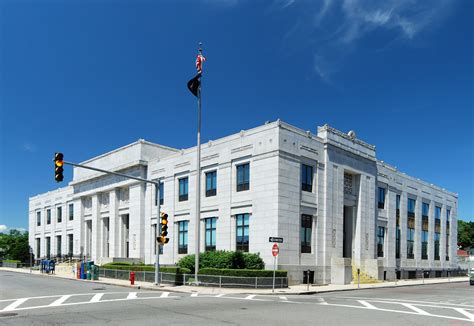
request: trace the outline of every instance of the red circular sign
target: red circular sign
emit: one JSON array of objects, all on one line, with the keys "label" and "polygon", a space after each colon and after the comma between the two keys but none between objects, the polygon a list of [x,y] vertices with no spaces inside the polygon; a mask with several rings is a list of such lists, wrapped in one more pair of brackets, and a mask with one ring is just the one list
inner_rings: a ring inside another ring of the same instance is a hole
[{"label": "red circular sign", "polygon": [[277,256],[279,252],[279,248],[277,244],[275,243],[274,242],[272,249],[272,254],[275,258]]}]

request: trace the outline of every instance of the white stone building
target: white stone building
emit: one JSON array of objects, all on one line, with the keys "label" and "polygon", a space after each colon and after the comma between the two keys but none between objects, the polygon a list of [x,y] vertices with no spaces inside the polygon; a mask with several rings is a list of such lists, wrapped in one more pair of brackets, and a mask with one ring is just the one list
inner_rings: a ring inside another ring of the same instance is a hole
[{"label": "white stone building", "polygon": [[[375,147],[356,138],[355,133],[345,134],[326,125],[318,128],[317,134],[302,130],[278,120],[258,127],[202,144],[201,176],[200,250],[240,250],[260,253],[268,269],[273,266],[269,236],[284,237],[278,258],[278,268],[288,270],[292,281],[301,281],[305,270],[313,270],[316,283],[349,283],[358,268],[364,277],[391,279],[398,277],[418,277],[423,269],[429,277],[444,276],[448,270],[456,268],[457,219],[457,194],[409,176],[376,158]],[[68,186],[30,198],[29,207],[30,244],[37,258],[61,254],[86,255],[99,264],[119,258],[135,259],[151,264],[155,259],[155,235],[156,213],[154,186],[141,182],[74,167],[72,182]],[[81,163],[163,182],[161,210],[169,215],[169,243],[164,247],[160,262],[164,264],[175,264],[182,256],[195,252],[194,234],[196,218],[195,192],[196,182],[196,147],[180,150],[141,140]]]}]

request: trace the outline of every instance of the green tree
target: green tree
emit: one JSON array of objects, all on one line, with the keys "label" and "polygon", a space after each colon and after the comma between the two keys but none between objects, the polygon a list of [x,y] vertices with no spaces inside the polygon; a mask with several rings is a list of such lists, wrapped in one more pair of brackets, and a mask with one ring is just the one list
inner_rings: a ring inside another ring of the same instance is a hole
[{"label": "green tree", "polygon": [[21,232],[17,230],[10,230],[10,234],[0,234],[0,258],[7,259],[15,260],[19,260],[25,263],[29,261],[29,253],[28,232]]},{"label": "green tree", "polygon": [[458,244],[460,248],[465,250],[466,249],[474,248],[474,222],[468,222],[460,220],[458,220]]}]

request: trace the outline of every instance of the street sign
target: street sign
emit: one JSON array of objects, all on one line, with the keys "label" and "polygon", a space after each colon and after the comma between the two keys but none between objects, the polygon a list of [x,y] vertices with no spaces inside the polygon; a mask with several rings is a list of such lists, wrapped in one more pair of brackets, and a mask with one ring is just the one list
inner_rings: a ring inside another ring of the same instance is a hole
[{"label": "street sign", "polygon": [[269,242],[278,243],[283,243],[283,238],[281,237],[269,237]]},{"label": "street sign", "polygon": [[272,249],[272,254],[275,258],[277,256],[279,252],[279,248],[277,244],[275,243],[274,242]]}]

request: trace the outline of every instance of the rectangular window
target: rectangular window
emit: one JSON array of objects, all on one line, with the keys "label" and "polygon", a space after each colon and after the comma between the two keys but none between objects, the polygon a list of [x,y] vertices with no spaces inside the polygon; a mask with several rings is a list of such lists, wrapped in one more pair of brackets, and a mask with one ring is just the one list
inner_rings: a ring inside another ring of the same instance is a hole
[{"label": "rectangular window", "polygon": [[441,217],[441,207],[435,206],[435,219],[440,219]]},{"label": "rectangular window", "polygon": [[46,256],[49,260],[51,257],[51,239],[50,237],[46,237]]},{"label": "rectangular window", "polygon": [[47,209],[47,224],[51,224],[51,209]]},{"label": "rectangular window", "polygon": [[164,182],[160,182],[159,185],[159,204],[162,205],[164,204]]},{"label": "rectangular window", "polygon": [[385,231],[385,227],[381,226],[378,226],[377,233],[377,256],[380,257],[384,257],[384,241]]},{"label": "rectangular window", "polygon": [[204,175],[206,175],[206,197],[216,196],[217,178],[217,171],[211,171],[213,172],[208,172]]},{"label": "rectangular window", "polygon": [[37,225],[37,226],[41,226],[41,213],[39,210],[37,213],[36,211]]},{"label": "rectangular window", "polygon": [[182,221],[178,222],[178,232],[179,230],[178,239],[178,254],[187,254],[188,250],[188,225],[189,221]]},{"label": "rectangular window", "polygon": [[208,251],[215,251],[216,249],[216,223],[217,219],[216,217],[212,217],[210,218],[206,218],[205,221],[205,250]]},{"label": "rectangular window", "polygon": [[397,225],[396,230],[396,259],[399,259],[400,257],[400,250],[401,244],[400,240],[401,238],[400,229],[399,225]]},{"label": "rectangular window", "polygon": [[400,195],[396,195],[396,217],[399,217],[400,215]]},{"label": "rectangular window", "polygon": [[429,213],[429,204],[423,202],[422,205],[422,216],[424,217],[428,217]]},{"label": "rectangular window", "polygon": [[59,258],[62,254],[62,249],[61,251],[62,245],[62,237],[60,236],[56,236],[56,238],[57,248],[56,253]]},{"label": "rectangular window", "polygon": [[385,199],[385,188],[379,187],[378,190],[378,208],[383,209],[384,209]]},{"label": "rectangular window", "polygon": [[69,234],[68,237],[68,256],[71,257],[73,256],[73,250],[74,252],[73,243],[73,234]]},{"label": "rectangular window", "polygon": [[61,207],[57,207],[57,223],[61,223],[62,221],[62,207],[60,206]]},{"label": "rectangular window", "polygon": [[236,241],[236,249],[239,251],[249,252],[249,214],[239,214],[237,215],[236,216],[237,230]]},{"label": "rectangular window", "polygon": [[415,221],[414,217],[409,217],[407,221],[407,259],[413,259],[414,257],[414,245],[415,225]]},{"label": "rectangular window", "polygon": [[74,219],[74,206],[72,203],[68,205],[69,209],[68,207],[69,213],[68,211],[69,219],[70,221]]},{"label": "rectangular window", "polygon": [[302,215],[301,218],[301,227],[300,231],[301,247],[301,253],[312,253],[311,246],[312,224],[312,216],[310,215]]},{"label": "rectangular window", "polygon": [[425,259],[424,260],[428,259],[428,218],[427,216],[423,216],[422,219],[422,225],[421,244],[421,259]]},{"label": "rectangular window", "polygon": [[249,190],[249,163],[245,163],[247,164],[238,165],[237,168],[237,192]]},{"label": "rectangular window", "polygon": [[41,240],[40,238],[36,238],[36,259],[39,259],[41,256]]},{"label": "rectangular window", "polygon": [[183,178],[179,179],[179,201],[187,201],[188,199],[188,177]]},{"label": "rectangular window", "polygon": [[449,261],[449,252],[450,234],[450,211],[448,208],[446,211],[446,261]]},{"label": "rectangular window", "polygon": [[416,200],[408,198],[407,207],[407,213],[408,217],[415,217],[415,212]]},{"label": "rectangular window", "polygon": [[435,219],[434,248],[434,259],[436,260],[440,260],[440,243],[441,223],[441,207],[435,206]]},{"label": "rectangular window", "polygon": [[436,232],[434,234],[434,259],[436,260],[440,260],[440,252],[439,248],[440,238],[440,233]]},{"label": "rectangular window", "polygon": [[301,167],[301,183],[302,191],[312,192],[313,180],[313,166],[305,165],[307,164],[302,164]]}]

